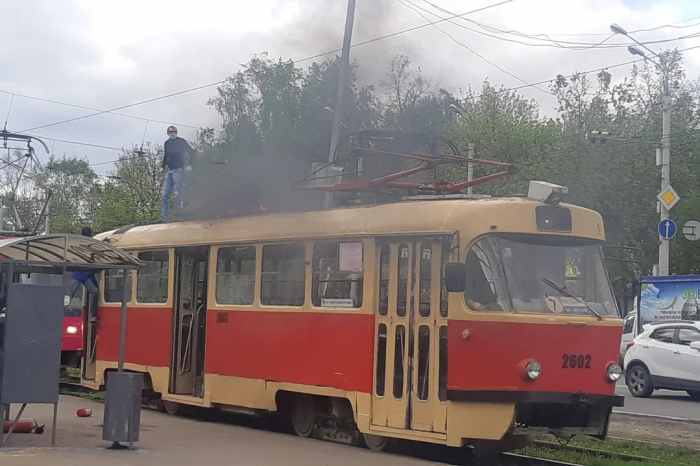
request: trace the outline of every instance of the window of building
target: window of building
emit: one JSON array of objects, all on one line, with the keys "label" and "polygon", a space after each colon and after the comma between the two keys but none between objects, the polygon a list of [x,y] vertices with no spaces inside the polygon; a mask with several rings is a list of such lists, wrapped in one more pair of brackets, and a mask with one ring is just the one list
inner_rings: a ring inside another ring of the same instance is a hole
[{"label": "window of building", "polygon": [[220,304],[251,305],[254,301],[255,289],[256,255],[256,247],[232,247],[219,249],[217,255],[216,288],[216,302]]},{"label": "window of building", "polygon": [[263,247],[262,260],[261,287],[261,301],[263,305],[300,306],[304,304],[305,296],[306,261],[305,256],[305,248],[303,244],[285,244],[281,245],[268,245]]},{"label": "window of building", "polygon": [[137,271],[137,301],[140,303],[165,303],[168,299],[169,263],[169,251],[151,251],[138,253],[138,258],[146,264]]},{"label": "window of building", "polygon": [[[107,303],[122,303],[122,289],[124,282],[124,269],[112,269],[104,271],[104,301]],[[131,272],[129,271],[126,278],[127,282],[126,290],[127,294],[126,299],[127,302],[131,300],[132,292]]]},{"label": "window of building", "polygon": [[363,291],[363,254],[361,242],[334,242],[315,244],[313,250],[312,298],[313,306],[351,308],[358,308],[362,307]]}]

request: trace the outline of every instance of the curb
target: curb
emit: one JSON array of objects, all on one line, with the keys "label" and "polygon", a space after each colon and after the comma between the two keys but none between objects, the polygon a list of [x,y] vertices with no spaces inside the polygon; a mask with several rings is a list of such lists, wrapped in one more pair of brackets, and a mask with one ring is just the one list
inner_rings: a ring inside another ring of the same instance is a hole
[{"label": "curb", "polygon": [[613,410],[612,414],[618,417],[622,416],[656,419],[664,420],[668,420],[685,423],[689,424],[700,425],[700,420],[667,416],[640,413],[619,411]]}]

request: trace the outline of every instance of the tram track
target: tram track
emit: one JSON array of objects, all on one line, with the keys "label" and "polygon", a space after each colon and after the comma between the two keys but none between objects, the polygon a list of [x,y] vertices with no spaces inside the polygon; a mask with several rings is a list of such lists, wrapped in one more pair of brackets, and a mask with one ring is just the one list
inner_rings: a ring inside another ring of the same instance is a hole
[{"label": "tram track", "polygon": [[496,461],[497,466],[584,466],[580,464],[564,462],[517,454],[513,453],[502,453]]}]

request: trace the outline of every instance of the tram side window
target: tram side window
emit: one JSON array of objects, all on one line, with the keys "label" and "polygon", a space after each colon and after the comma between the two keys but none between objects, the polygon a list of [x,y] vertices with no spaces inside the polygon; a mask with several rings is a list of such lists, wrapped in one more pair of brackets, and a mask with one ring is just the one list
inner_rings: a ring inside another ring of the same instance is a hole
[{"label": "tram side window", "polygon": [[230,247],[219,249],[217,255],[216,290],[216,302],[220,304],[250,305],[254,302],[255,288],[256,258],[256,247]]},{"label": "tram side window", "polygon": [[363,289],[363,271],[362,242],[350,242],[344,243],[333,242],[331,243],[321,243],[314,245],[313,256],[312,293],[314,306],[349,308],[358,308],[362,307]]},{"label": "tram side window", "polygon": [[268,245],[263,247],[261,282],[261,304],[266,305],[299,306],[304,305],[305,295],[306,263],[304,244],[284,244],[282,245]]},{"label": "tram side window", "polygon": [[137,272],[137,301],[140,303],[166,303],[168,299],[169,255],[169,251],[154,251],[152,252],[143,252],[138,254],[138,258],[145,263],[145,266]]},{"label": "tram side window", "polygon": [[[104,301],[107,303],[122,303],[122,288],[124,281],[124,269],[115,269],[105,271],[104,280]],[[127,293],[126,300],[127,302],[131,300],[132,290],[132,284],[130,272],[127,278]]]}]

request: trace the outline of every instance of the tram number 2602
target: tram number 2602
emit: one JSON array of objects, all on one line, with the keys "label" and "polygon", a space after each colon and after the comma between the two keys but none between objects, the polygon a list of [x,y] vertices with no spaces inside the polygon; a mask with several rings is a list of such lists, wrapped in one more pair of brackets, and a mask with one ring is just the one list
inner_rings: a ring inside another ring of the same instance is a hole
[{"label": "tram number 2602", "polygon": [[562,368],[569,369],[591,369],[591,355],[584,355],[564,354],[562,357]]}]

